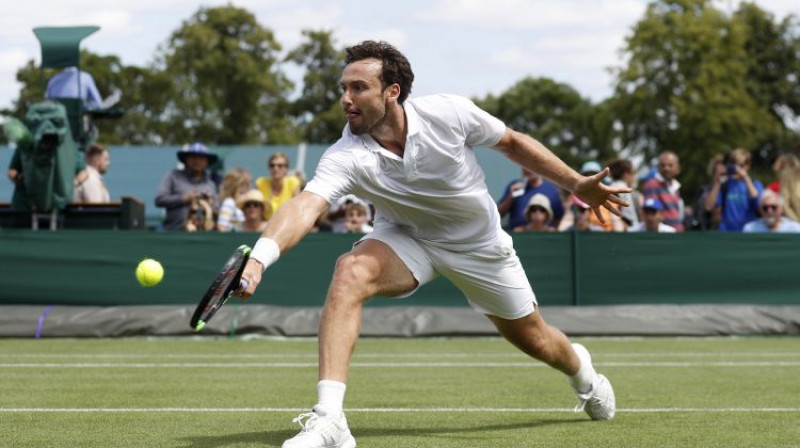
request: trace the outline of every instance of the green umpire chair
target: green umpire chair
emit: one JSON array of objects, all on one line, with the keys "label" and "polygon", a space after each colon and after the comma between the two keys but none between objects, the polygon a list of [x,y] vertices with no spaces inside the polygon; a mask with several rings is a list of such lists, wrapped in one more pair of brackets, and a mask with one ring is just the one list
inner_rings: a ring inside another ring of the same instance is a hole
[{"label": "green umpire chair", "polygon": [[[75,27],[39,27],[32,29],[40,43],[42,59],[41,68],[41,76],[43,85],[45,86],[44,71],[49,68],[56,69],[60,68],[75,67],[80,71],[80,41],[99,30],[99,26],[79,26]],[[91,142],[92,137],[87,128],[85,118],[85,111],[83,100],[79,98],[57,98],[56,100],[64,105],[69,121],[69,126],[73,140],[77,143],[79,150],[83,151]],[[76,78],[77,85],[77,91],[81,93],[80,76]]]}]

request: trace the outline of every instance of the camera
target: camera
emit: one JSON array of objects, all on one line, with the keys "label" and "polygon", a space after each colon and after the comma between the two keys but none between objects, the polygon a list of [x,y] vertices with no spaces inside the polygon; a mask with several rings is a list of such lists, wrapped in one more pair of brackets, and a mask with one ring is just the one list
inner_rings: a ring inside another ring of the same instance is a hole
[{"label": "camera", "polygon": [[726,166],[726,174],[730,177],[735,176],[737,173],[737,165],[734,163],[728,163]]}]

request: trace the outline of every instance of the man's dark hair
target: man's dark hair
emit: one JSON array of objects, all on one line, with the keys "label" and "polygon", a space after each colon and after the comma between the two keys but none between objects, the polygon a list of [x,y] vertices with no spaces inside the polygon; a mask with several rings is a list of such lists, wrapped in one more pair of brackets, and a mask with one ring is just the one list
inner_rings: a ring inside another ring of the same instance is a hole
[{"label": "man's dark hair", "polygon": [[609,164],[609,170],[611,178],[615,180],[620,180],[626,173],[633,172],[633,168],[630,160],[624,159],[619,159],[614,161]]},{"label": "man's dark hair", "polygon": [[345,64],[371,58],[381,61],[382,65],[381,80],[383,89],[397,82],[400,87],[400,93],[398,99],[398,103],[402,104],[410,93],[414,78],[414,75],[409,62],[405,56],[393,46],[386,42],[382,41],[378,42],[367,40],[353,46],[346,48]]}]

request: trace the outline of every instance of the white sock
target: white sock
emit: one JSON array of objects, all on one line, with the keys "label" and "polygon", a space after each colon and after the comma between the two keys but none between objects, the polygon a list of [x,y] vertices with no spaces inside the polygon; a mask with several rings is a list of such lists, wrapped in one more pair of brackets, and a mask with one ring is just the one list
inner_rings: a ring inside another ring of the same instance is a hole
[{"label": "white sock", "polygon": [[596,376],[596,372],[591,363],[591,357],[587,349],[583,346],[581,344],[573,343],[572,346],[581,361],[580,367],[577,373],[573,376],[568,377],[570,385],[579,393],[585,393],[590,391],[593,383]]},{"label": "white sock", "polygon": [[340,382],[328,380],[320,380],[317,385],[318,395],[318,406],[322,407],[326,412],[333,413],[342,413],[344,397],[346,389],[346,384]]}]

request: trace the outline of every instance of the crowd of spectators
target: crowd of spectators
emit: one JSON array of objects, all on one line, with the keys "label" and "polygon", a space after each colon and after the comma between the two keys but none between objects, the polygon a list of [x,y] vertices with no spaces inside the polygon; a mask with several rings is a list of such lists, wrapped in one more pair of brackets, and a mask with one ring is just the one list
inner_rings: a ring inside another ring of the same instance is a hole
[{"label": "crowd of spectators", "polygon": [[[679,179],[681,167],[678,155],[669,151],[658,154],[656,166],[637,178],[633,163],[625,158],[608,162],[609,176],[603,181],[612,187],[631,187],[633,192],[621,196],[630,206],[621,208],[619,217],[601,208],[601,219],[577,196],[561,191],[556,185],[532,171],[523,168],[521,178],[509,181],[497,202],[498,211],[505,220],[504,228],[510,232],[550,232],[563,231],[676,233],[698,230],[730,232],[800,232],[800,158],[790,154],[779,156],[773,166],[776,179],[766,187],[750,174],[751,154],[738,147],[728,153],[712,157],[706,170],[710,180],[688,206],[683,201]],[[305,178],[301,172],[292,171],[288,155],[282,152],[272,153],[267,162],[268,176],[253,177],[247,169],[233,167],[217,182],[208,169],[218,162],[219,156],[200,143],[184,145],[177,153],[178,166],[165,174],[158,187],[154,205],[165,210],[160,230],[175,231],[262,232],[275,211],[305,188]],[[104,145],[92,144],[86,150],[75,178],[74,203],[102,203],[111,201],[103,177],[110,165],[110,153]],[[375,208],[362,198],[347,195],[334,202],[318,222],[313,231],[339,233],[369,233],[372,229]],[[598,161],[587,161],[577,171],[590,177],[605,169]],[[20,176],[13,165],[9,170],[9,179],[18,183]]]},{"label": "crowd of spectators", "polygon": [[[184,146],[177,153],[178,167],[166,173],[159,185],[154,204],[165,210],[165,218],[159,229],[169,231],[206,232],[210,231],[227,232],[262,232],[275,212],[304,188],[305,179],[302,173],[291,171],[289,156],[282,152],[272,153],[267,162],[268,176],[258,177],[254,183],[252,174],[244,168],[234,168],[225,173],[218,187],[208,169],[218,161],[218,156],[201,143],[192,143]],[[365,201],[352,195],[348,195],[331,205],[330,211],[319,219],[315,230],[339,233],[369,233],[372,229],[373,207]]]},{"label": "crowd of spectators", "polygon": [[[743,149],[737,148],[726,154],[714,156],[708,164],[709,183],[701,189],[696,199],[687,206],[683,199],[679,180],[681,167],[678,155],[668,150],[658,155],[656,168],[647,171],[637,180],[633,163],[625,158],[608,163],[609,175],[603,182],[615,187],[631,187],[634,192],[621,196],[631,206],[620,208],[620,218],[600,208],[602,220],[579,198],[572,194],[564,194],[552,184],[535,173],[523,170],[523,179],[510,181],[497,202],[498,210],[506,219],[506,229],[516,232],[565,231],[677,233],[698,230],[729,232],[770,232],[777,233],[800,232],[800,158],[789,154],[778,157],[773,166],[777,180],[765,188],[761,182],[750,175],[751,153]],[[601,172],[604,168],[598,161],[587,161],[580,167],[579,172],[587,176]]]}]

